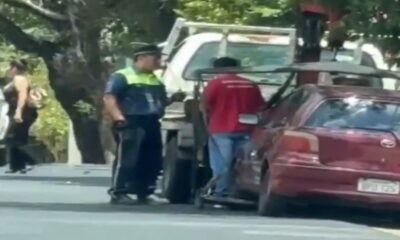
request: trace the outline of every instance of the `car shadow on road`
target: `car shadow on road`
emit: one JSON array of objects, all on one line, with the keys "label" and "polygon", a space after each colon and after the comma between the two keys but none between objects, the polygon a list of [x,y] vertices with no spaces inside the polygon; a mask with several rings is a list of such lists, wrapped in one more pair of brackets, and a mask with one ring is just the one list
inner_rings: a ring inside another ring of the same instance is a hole
[{"label": "car shadow on road", "polygon": [[[184,215],[195,215],[199,216],[203,215],[212,216],[243,217],[256,216],[255,212],[249,209],[238,211],[228,211],[225,209],[213,209],[209,208],[201,211],[190,205],[171,205],[167,204],[161,205],[153,205],[121,206],[111,205],[106,202],[88,203],[41,203],[19,202],[3,202],[0,202],[0,209],[13,209],[35,211],[73,212],[86,213],[135,213],[171,215],[169,214]],[[393,213],[371,211],[351,208],[320,207],[304,208],[293,208],[289,213],[284,216],[285,219],[328,220],[332,220],[336,221],[368,226],[378,228],[384,228],[399,229],[400,223],[393,220]]]},{"label": "car shadow on road", "polygon": [[111,205],[107,202],[87,203],[54,203],[40,202],[42,203],[20,202],[16,201],[14,202],[0,201],[0,209],[13,209],[35,211],[45,211],[68,212],[93,213],[116,213],[120,212],[127,213],[138,213],[161,214],[193,215],[199,215],[232,216],[251,216],[255,214],[247,211],[228,211],[221,209],[208,209],[200,211],[191,205],[172,205],[168,204],[156,205],[133,205],[129,206],[119,205]]},{"label": "car shadow on road", "polygon": [[400,216],[395,216],[400,214],[400,212],[382,211],[366,209],[362,209],[346,207],[318,206],[310,206],[306,207],[300,208],[299,207],[291,209],[290,214],[286,215],[287,218],[295,219],[297,218],[301,219],[316,220],[332,220],[351,223],[360,225],[364,225],[377,228],[389,228],[396,229],[400,228]]}]

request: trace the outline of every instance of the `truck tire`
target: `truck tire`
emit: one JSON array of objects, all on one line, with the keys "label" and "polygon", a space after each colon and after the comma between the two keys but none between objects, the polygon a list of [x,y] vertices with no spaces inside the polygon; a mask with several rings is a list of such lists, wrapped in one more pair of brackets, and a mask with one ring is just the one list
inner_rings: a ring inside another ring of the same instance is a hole
[{"label": "truck tire", "polygon": [[262,216],[275,217],[279,217],[283,215],[286,209],[286,204],[285,199],[282,198],[272,193],[270,187],[270,175],[268,170],[263,178],[262,183],[260,186],[259,198],[258,203],[258,215]]},{"label": "truck tire", "polygon": [[191,186],[191,178],[193,162],[191,159],[179,159],[179,151],[183,151],[178,148],[178,144],[177,137],[172,137],[168,142],[166,148],[166,152],[164,161],[164,165],[162,183],[163,192],[164,196],[168,199],[171,204],[183,204],[190,203],[192,191]]}]

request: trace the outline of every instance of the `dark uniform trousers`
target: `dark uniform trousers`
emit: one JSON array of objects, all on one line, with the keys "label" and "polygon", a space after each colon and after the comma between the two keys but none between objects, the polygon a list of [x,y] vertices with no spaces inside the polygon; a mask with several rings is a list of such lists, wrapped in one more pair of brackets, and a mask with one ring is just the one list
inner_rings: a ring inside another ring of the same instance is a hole
[{"label": "dark uniform trousers", "polygon": [[116,159],[113,166],[113,181],[111,191],[115,194],[136,194],[143,197],[153,194],[156,187],[156,181],[162,167],[162,145],[161,128],[158,115],[145,115],[143,116],[128,116],[126,120],[128,124],[126,128],[122,130],[115,130],[114,133],[117,144],[117,148]]}]

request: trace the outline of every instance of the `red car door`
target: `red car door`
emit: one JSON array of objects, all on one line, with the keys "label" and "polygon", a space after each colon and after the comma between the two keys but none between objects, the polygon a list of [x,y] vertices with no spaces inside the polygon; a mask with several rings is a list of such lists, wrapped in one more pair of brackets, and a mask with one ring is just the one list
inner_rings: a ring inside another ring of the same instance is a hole
[{"label": "red car door", "polygon": [[258,192],[263,171],[264,161],[267,161],[269,155],[273,154],[272,151],[274,144],[281,135],[285,129],[290,128],[293,118],[298,110],[307,99],[309,96],[307,90],[299,89],[283,99],[272,108],[264,112],[259,125],[255,129],[252,135],[250,146],[247,153],[247,156],[240,160],[238,169],[239,173],[238,175],[241,187],[252,192]]}]

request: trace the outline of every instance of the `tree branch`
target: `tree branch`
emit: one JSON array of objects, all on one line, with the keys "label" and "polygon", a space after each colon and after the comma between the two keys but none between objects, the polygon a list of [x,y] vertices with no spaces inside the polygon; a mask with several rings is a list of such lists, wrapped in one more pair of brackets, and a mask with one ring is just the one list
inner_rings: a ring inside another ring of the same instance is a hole
[{"label": "tree branch", "polygon": [[42,57],[50,57],[54,54],[56,46],[52,43],[47,41],[41,41],[37,40],[33,37],[26,33],[12,21],[6,17],[0,14],[0,34],[8,41],[14,45],[18,49],[30,53],[37,54]]},{"label": "tree branch", "polygon": [[45,8],[43,8],[33,3],[29,0],[3,0],[3,1],[11,6],[17,7],[18,8],[22,8],[30,11],[39,16],[51,21],[67,21],[69,20],[68,16],[55,12]]}]

